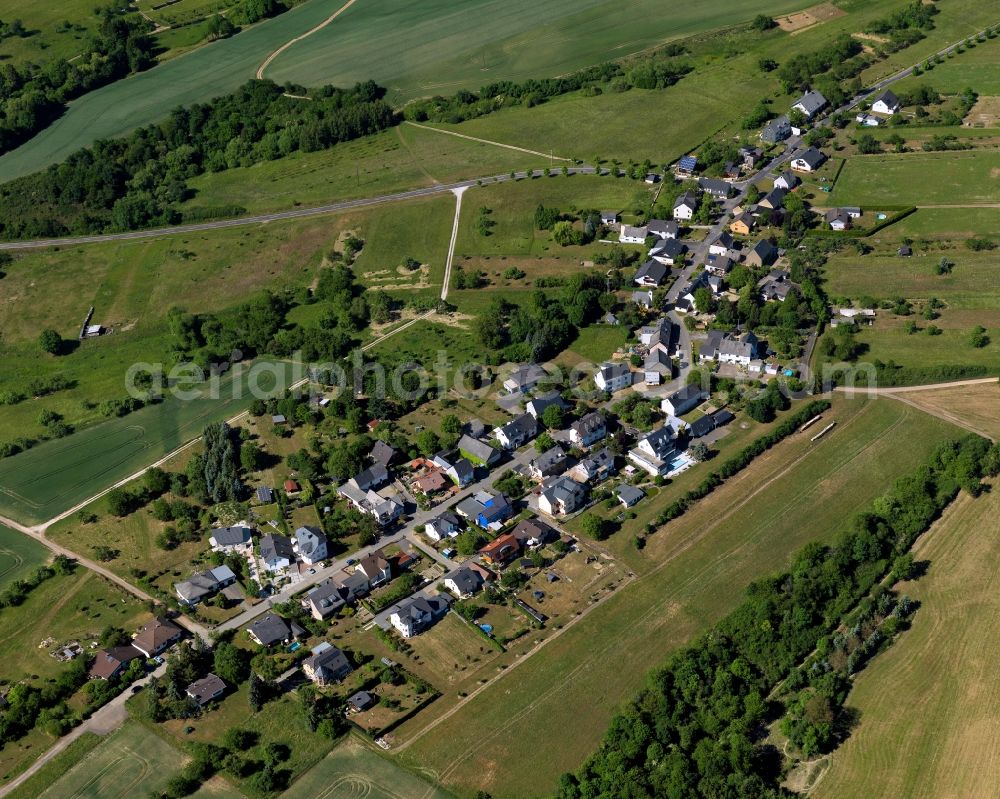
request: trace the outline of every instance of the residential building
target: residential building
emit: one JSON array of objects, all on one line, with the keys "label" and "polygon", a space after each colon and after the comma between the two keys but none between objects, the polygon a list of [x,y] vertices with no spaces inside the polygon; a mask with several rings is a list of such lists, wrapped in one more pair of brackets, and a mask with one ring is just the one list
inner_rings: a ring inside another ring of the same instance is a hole
[{"label": "residential building", "polygon": [[733,262],[731,258],[727,256],[710,255],[706,261],[705,268],[707,272],[719,277],[725,277],[731,270],[733,266]]},{"label": "residential building", "polygon": [[212,701],[221,697],[225,692],[227,687],[225,682],[211,671],[203,678],[195,681],[188,685],[186,689],[186,695],[201,707],[203,707]]},{"label": "residential building", "polygon": [[444,587],[459,599],[466,599],[470,598],[480,591],[492,577],[492,573],[475,563],[469,563],[446,575],[443,580]]},{"label": "residential building", "polygon": [[641,489],[625,483],[619,485],[615,492],[616,496],[625,508],[631,508],[646,496]]},{"label": "residential building", "polygon": [[683,175],[691,175],[697,168],[698,163],[696,156],[690,155],[685,155],[680,158],[676,168],[677,172]]},{"label": "residential building", "polygon": [[267,534],[260,539],[260,558],[266,571],[271,572],[277,572],[288,568],[296,559],[294,548],[290,539],[285,536],[273,534]]},{"label": "residential building", "polygon": [[664,342],[668,345],[670,340],[672,327],[671,323],[667,317],[659,317],[652,325],[644,326],[638,331],[638,337],[640,344],[648,348]]},{"label": "residential building", "polygon": [[657,287],[662,283],[668,272],[667,268],[661,263],[655,260],[648,260],[640,266],[635,275],[634,281],[637,285],[647,287]]},{"label": "residential building", "polygon": [[791,169],[802,172],[812,172],[819,168],[826,160],[826,156],[820,151],[813,146],[797,154],[791,161]]},{"label": "residential building", "polygon": [[375,705],[377,700],[373,695],[366,691],[359,691],[348,698],[347,703],[351,711],[356,713],[361,712]]},{"label": "residential building", "polygon": [[773,184],[775,188],[780,188],[786,191],[790,191],[800,184],[800,179],[794,173],[789,170],[785,170],[775,179]]},{"label": "residential building", "polygon": [[371,457],[374,463],[378,464],[387,469],[398,457],[398,451],[390,445],[378,439],[374,444],[371,453]]},{"label": "residential building", "polygon": [[356,566],[355,572],[364,575],[369,584],[370,588],[374,588],[391,580],[392,574],[390,561],[384,556],[383,552],[379,550],[362,557]]},{"label": "residential building", "polygon": [[679,226],[677,222],[673,220],[668,220],[652,219],[646,224],[648,234],[662,240],[676,239],[679,231]]},{"label": "residential building", "polygon": [[862,113],[858,113],[855,118],[858,123],[868,127],[878,127],[881,123],[881,119],[871,114]]},{"label": "residential building", "polygon": [[553,390],[530,399],[525,405],[526,412],[536,419],[540,419],[546,408],[553,405],[565,409],[567,404],[557,390]]},{"label": "residential building", "polygon": [[[679,240],[675,239],[664,239],[657,240],[648,252],[649,258],[653,261],[663,265],[674,265],[683,261],[683,255],[687,250],[687,246]],[[664,276],[667,274],[664,269]]]},{"label": "residential building", "polygon": [[586,496],[586,490],[583,484],[579,483],[567,476],[557,478],[547,487],[543,489],[539,496],[538,505],[541,511],[551,516],[562,515],[572,513],[584,504]]},{"label": "residential building", "polygon": [[604,225],[613,225],[618,223],[620,219],[620,215],[615,211],[600,211],[601,223]]},{"label": "residential building", "polygon": [[726,256],[730,250],[734,247],[734,241],[730,233],[722,231],[708,240],[709,254],[721,256]]},{"label": "residential building", "polygon": [[582,483],[597,483],[614,473],[615,469],[614,465],[615,459],[614,455],[610,449],[604,448],[577,463],[568,473],[575,480]]},{"label": "residential building", "polygon": [[501,452],[485,442],[467,435],[463,435],[458,442],[458,447],[460,454],[472,462],[487,466],[491,466],[499,460],[501,456]]},{"label": "residential building", "polygon": [[824,219],[827,225],[833,230],[841,231],[848,230],[852,225],[851,218],[845,210],[841,208],[834,208],[827,211],[824,215]]},{"label": "residential building", "polygon": [[649,351],[644,360],[643,371],[645,384],[649,386],[660,385],[665,378],[670,378],[673,373],[673,366],[670,356],[664,348],[657,347]]},{"label": "residential building", "polygon": [[144,656],[133,646],[128,645],[119,647],[113,647],[99,651],[90,667],[88,674],[89,678],[110,681],[117,679],[126,668],[130,662]]},{"label": "residential building", "polygon": [[480,549],[478,554],[488,563],[497,566],[502,566],[509,562],[519,555],[522,550],[522,546],[519,540],[509,532],[498,537]]},{"label": "residential building", "polygon": [[293,546],[299,557],[305,564],[311,566],[324,560],[328,557],[328,541],[321,529],[310,526],[301,526],[295,530],[295,541]]},{"label": "residential building", "polygon": [[761,239],[748,254],[746,258],[747,265],[757,268],[771,265],[778,258],[778,250],[771,242],[766,239]]},{"label": "residential building", "polygon": [[223,588],[235,582],[236,576],[228,566],[223,565],[203,572],[196,573],[186,580],[174,584],[174,589],[182,605],[192,606],[206,598],[213,595]]},{"label": "residential building", "polygon": [[758,201],[758,207],[770,210],[780,210],[783,206],[783,201],[786,194],[786,190],[779,187],[775,187],[762,198]]},{"label": "residential building", "polygon": [[898,97],[889,89],[885,89],[872,101],[871,110],[876,113],[892,115],[899,111],[901,106]]},{"label": "residential building", "polygon": [[390,623],[400,634],[404,638],[409,638],[427,629],[447,613],[449,606],[449,600],[444,596],[439,594],[431,597],[412,597],[394,606],[390,611],[389,619]]},{"label": "residential building", "polygon": [[699,204],[699,196],[692,191],[688,190],[679,195],[674,201],[672,214],[675,220],[690,221],[698,210]]},{"label": "residential building", "polygon": [[257,500],[260,504],[270,504],[274,502],[274,493],[272,487],[261,486],[256,489],[255,495]]},{"label": "residential building", "polygon": [[425,533],[432,541],[437,542],[447,537],[453,538],[457,536],[464,526],[460,517],[452,511],[446,511],[427,522],[424,527]]},{"label": "residential building", "polygon": [[600,413],[595,411],[586,414],[570,426],[569,438],[573,445],[581,447],[588,447],[605,437],[607,433],[605,417]]},{"label": "residential building", "polygon": [[548,373],[540,366],[534,363],[520,364],[503,382],[504,389],[510,393],[523,393],[531,390],[537,385],[548,378]]},{"label": "residential building", "polygon": [[456,506],[455,510],[460,515],[485,529],[499,525],[513,514],[513,509],[507,497],[503,493],[484,490],[480,490],[465,499]]},{"label": "residential building", "polygon": [[653,300],[654,294],[652,289],[645,291],[634,291],[632,294],[632,302],[645,311],[651,310],[653,305]]},{"label": "residential building", "polygon": [[291,639],[292,634],[288,621],[274,613],[268,613],[251,624],[247,629],[249,636],[258,644],[265,647],[269,647],[275,644],[287,642]]},{"label": "residential building", "polygon": [[620,243],[643,244],[648,236],[648,229],[644,226],[638,226],[622,225],[619,234],[619,239]]},{"label": "residential building", "polygon": [[156,656],[180,640],[183,635],[183,629],[164,618],[157,617],[148,622],[144,626],[132,641],[132,646],[148,658]]},{"label": "residential building", "polygon": [[742,163],[743,168],[747,170],[751,170],[755,168],[757,164],[763,157],[763,151],[758,147],[743,146],[739,148],[739,153]]},{"label": "residential building", "polygon": [[612,393],[632,385],[632,375],[628,364],[623,362],[608,362],[600,366],[594,377],[595,386],[600,390]]},{"label": "residential building", "polygon": [[792,108],[801,112],[807,119],[811,119],[820,111],[827,106],[827,100],[819,91],[809,91],[793,104]]},{"label": "residential building", "polygon": [[661,402],[661,411],[670,416],[680,416],[692,410],[708,398],[709,393],[696,383],[691,383],[665,397]]},{"label": "residential building", "polygon": [[763,141],[769,144],[773,144],[787,139],[791,134],[791,126],[788,118],[785,114],[769,121],[764,127],[761,132],[760,137]]},{"label": "residential building", "polygon": [[715,198],[726,199],[730,196],[732,188],[731,184],[727,181],[715,178],[701,177],[698,181],[699,188],[707,194]]},{"label": "residential building", "polygon": [[745,236],[750,235],[756,225],[756,220],[750,213],[744,212],[734,218],[729,225],[729,230],[737,235],[741,235]]},{"label": "residential building", "polygon": [[392,497],[384,497],[370,489],[366,492],[358,490],[350,481],[338,488],[338,493],[353,504],[358,511],[373,516],[378,525],[383,527],[395,521],[403,512],[403,505]]},{"label": "residential building", "polygon": [[384,485],[389,481],[389,473],[386,467],[380,463],[376,463],[364,470],[347,482],[358,491],[365,492],[378,489]]},{"label": "residential building", "polygon": [[547,477],[560,474],[566,469],[567,460],[565,451],[557,444],[529,462],[529,468],[532,478],[540,481]]},{"label": "residential building", "polygon": [[315,684],[321,687],[339,683],[353,671],[352,667],[345,653],[337,647],[325,641],[312,650],[312,655],[302,662],[302,666],[305,676]]},{"label": "residential building", "polygon": [[718,330],[711,330],[699,350],[699,357],[701,361],[718,361],[722,363],[730,363],[749,367],[750,361],[759,357],[760,344],[756,336],[750,331],[738,336]]},{"label": "residential building", "polygon": [[538,430],[536,418],[527,412],[505,424],[494,429],[493,433],[498,443],[506,450],[514,450],[519,448],[537,435]]},{"label": "residential building", "polygon": [[558,532],[549,525],[536,518],[530,518],[520,522],[512,529],[510,534],[516,538],[523,550],[532,549],[553,542],[559,538]]},{"label": "residential building", "polygon": [[209,543],[213,551],[226,552],[232,552],[250,546],[252,532],[251,528],[243,525],[211,529]]},{"label": "residential building", "polygon": [[654,477],[667,474],[670,470],[672,459],[676,452],[673,443],[673,429],[668,425],[648,434],[640,440],[634,448],[630,450],[628,456],[630,461]]},{"label": "residential building", "polygon": [[342,587],[332,579],[327,579],[308,592],[303,601],[303,605],[316,620],[325,620],[331,617],[345,607],[346,603]]},{"label": "residential building", "polygon": [[766,302],[773,300],[784,301],[790,292],[797,288],[795,284],[791,281],[789,272],[779,269],[775,269],[759,281],[757,286],[760,292],[761,299]]}]

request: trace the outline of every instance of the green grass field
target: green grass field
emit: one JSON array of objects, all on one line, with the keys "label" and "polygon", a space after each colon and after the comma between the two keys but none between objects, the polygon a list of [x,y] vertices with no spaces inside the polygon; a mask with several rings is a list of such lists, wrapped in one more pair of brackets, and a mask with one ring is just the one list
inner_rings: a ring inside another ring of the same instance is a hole
[{"label": "green grass field", "polygon": [[442,789],[436,788],[418,776],[402,768],[372,749],[370,745],[352,735],[297,781],[282,795],[282,799],[352,799],[363,796],[369,799],[448,799],[451,795]]},{"label": "green grass field", "polygon": [[[681,518],[653,535],[639,559],[644,562],[636,581],[624,587],[585,618],[487,688],[457,713],[419,737],[401,754],[406,764],[427,769],[442,784],[464,795],[483,788],[498,798],[551,793],[561,772],[577,767],[597,745],[613,712],[640,688],[649,670],[740,602],[746,584],[779,569],[805,542],[829,540],[855,511],[863,508],[898,476],[922,461],[939,440],[955,433],[955,429],[900,403],[838,400],[825,418],[839,422],[836,432],[816,445],[799,436],[782,443]],[[398,732],[402,742],[418,734],[428,721],[419,717]]]},{"label": "green grass field", "polygon": [[[83,758],[36,796],[40,799],[127,799],[160,791],[165,787],[170,778],[179,772],[184,760],[183,754],[154,733],[136,723],[129,723],[102,741]],[[243,795],[220,780],[213,780],[193,795],[200,798],[215,797],[222,799],[236,799]]]},{"label": "green grass field", "polygon": [[[8,23],[20,18],[29,35],[22,37],[9,37],[0,42],[0,58],[19,64],[29,61],[45,61],[60,57],[69,59],[82,52],[88,44],[89,36],[97,28],[98,18],[92,13],[96,5],[90,0],[53,0],[49,2],[25,3],[18,0],[0,0],[0,19]],[[67,29],[62,26],[63,21],[71,23]]]},{"label": "green grass field", "polygon": [[1000,207],[996,208],[934,208],[920,209],[894,225],[880,236],[890,235],[918,239],[924,237],[958,239],[977,237],[989,237],[1000,230]]},{"label": "green grass field", "polygon": [[931,71],[905,79],[899,83],[900,88],[909,88],[916,85],[929,85],[945,94],[954,94],[970,87],[980,95],[1000,95],[1000,69],[997,64],[1000,59],[1000,38],[995,38],[984,43],[979,43],[972,49],[948,59],[942,64],[936,65]]},{"label": "green grass field", "polygon": [[103,738],[93,733],[83,733],[21,785],[7,794],[10,799],[37,799],[41,792],[83,759],[102,742]]},{"label": "green grass field", "polygon": [[964,151],[957,152],[864,156],[848,159],[830,196],[830,204],[839,204],[955,205],[975,203],[994,203],[1000,195],[1000,153],[992,151]]},{"label": "green grass field", "polygon": [[245,409],[253,399],[245,381],[259,379],[263,390],[274,391],[274,377],[262,367],[260,372],[247,368],[243,380],[236,380],[230,373],[219,382],[218,397],[204,396],[187,401],[169,396],[161,403],[141,409],[125,417],[113,419],[84,429],[65,438],[45,442],[23,453],[0,461],[0,512],[24,523],[34,523],[46,520],[155,461],[201,433],[207,424],[226,419]]},{"label": "green grass field", "polygon": [[184,209],[239,204],[252,213],[275,211],[397,192],[443,183],[540,168],[547,165],[548,159],[438,133],[405,124],[392,130],[340,145],[329,150],[310,153],[296,153],[283,159],[196,177],[189,182],[196,195],[184,205]]},{"label": "green grass field", "polygon": [[985,797],[993,795],[1000,780],[1000,761],[993,755],[1000,746],[1000,732],[995,722],[1000,712],[1000,693],[995,679],[994,658],[1000,643],[1000,609],[997,581],[1000,554],[1000,501],[995,488],[975,500],[963,494],[914,548],[916,559],[929,561],[928,573],[918,581],[901,584],[898,588],[921,603],[912,625],[887,652],[879,655],[856,679],[846,704],[860,712],[860,722],[844,745],[832,754],[830,767],[809,795],[822,799],[861,799],[872,795],[873,785],[878,795],[930,799],[946,796]]},{"label": "green grass field", "polygon": [[49,557],[49,550],[41,544],[27,536],[0,524],[0,589],[15,580],[24,577],[32,573],[34,569],[48,561]]}]

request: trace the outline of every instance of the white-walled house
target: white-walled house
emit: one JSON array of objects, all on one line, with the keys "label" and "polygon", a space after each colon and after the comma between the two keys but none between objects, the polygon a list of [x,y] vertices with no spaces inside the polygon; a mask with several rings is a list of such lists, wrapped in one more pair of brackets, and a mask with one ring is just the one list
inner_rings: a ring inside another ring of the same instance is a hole
[{"label": "white-walled house", "polygon": [[885,89],[873,100],[871,108],[872,112],[888,115],[892,115],[899,111],[900,107],[900,102],[897,96],[889,89]]},{"label": "white-walled house", "polygon": [[594,381],[598,389],[612,393],[632,385],[632,375],[628,364],[621,362],[616,363],[605,363],[601,365],[595,374]]}]

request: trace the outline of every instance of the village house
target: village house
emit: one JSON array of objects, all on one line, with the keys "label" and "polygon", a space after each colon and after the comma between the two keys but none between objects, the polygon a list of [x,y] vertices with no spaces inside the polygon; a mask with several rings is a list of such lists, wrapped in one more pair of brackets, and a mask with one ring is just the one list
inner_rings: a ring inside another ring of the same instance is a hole
[{"label": "village house", "polygon": [[867,127],[878,127],[881,123],[881,119],[871,114],[863,113],[858,113],[855,118],[856,122]]},{"label": "village house", "polygon": [[339,683],[353,671],[351,664],[344,652],[328,642],[324,641],[315,647],[312,651],[312,655],[302,662],[302,667],[304,675],[318,686],[322,687]]},{"label": "village house", "polygon": [[580,447],[588,447],[605,437],[607,433],[605,417],[600,412],[592,411],[571,424],[569,434],[570,442],[574,445]]},{"label": "village house", "polygon": [[668,272],[667,268],[661,263],[655,260],[648,260],[640,266],[635,275],[634,281],[638,286],[652,287],[656,287],[660,285],[666,276]]},{"label": "village house", "polygon": [[644,360],[643,367],[644,381],[647,386],[653,386],[660,385],[664,379],[673,376],[673,366],[670,356],[664,348],[656,347],[648,352]]},{"label": "village house", "polygon": [[674,220],[690,221],[698,210],[699,204],[699,197],[692,191],[688,190],[679,195],[674,201],[672,213]]},{"label": "village house", "polygon": [[751,170],[755,168],[758,162],[762,159],[764,154],[760,147],[743,146],[739,148],[739,154],[742,163],[742,167],[747,170]]},{"label": "village house", "polygon": [[132,661],[144,657],[135,647],[129,645],[125,646],[114,647],[98,651],[88,673],[89,679],[102,679],[108,681],[116,680]]},{"label": "village house", "polygon": [[255,490],[255,495],[258,502],[265,505],[270,504],[274,502],[274,492],[272,488],[267,486],[260,486]]},{"label": "village house", "polygon": [[301,526],[295,530],[295,540],[293,547],[299,558],[307,565],[312,566],[328,558],[328,541],[321,529],[310,526]]},{"label": "village house", "polygon": [[132,641],[132,646],[148,658],[155,657],[181,639],[183,635],[183,629],[166,619],[158,617],[148,621]]},{"label": "village house", "polygon": [[296,559],[293,545],[289,537],[273,534],[269,534],[260,538],[260,558],[266,571],[274,573],[286,569],[294,563]]},{"label": "village house", "polygon": [[425,495],[430,496],[451,487],[454,483],[445,473],[444,471],[438,468],[433,468],[416,477],[411,481],[411,485],[414,490]]},{"label": "village house", "polygon": [[481,548],[478,553],[487,563],[496,566],[502,566],[511,561],[521,553],[522,546],[518,539],[509,532],[498,537]]},{"label": "village house", "polygon": [[192,606],[216,593],[220,590],[236,581],[236,574],[227,566],[223,565],[212,569],[194,574],[189,579],[174,584],[174,590],[181,604]]},{"label": "village house", "polygon": [[386,484],[389,480],[389,473],[385,466],[377,462],[349,480],[348,484],[357,491],[364,492],[371,490],[376,490]]},{"label": "village house", "polygon": [[702,437],[714,430],[727,424],[736,417],[730,412],[724,408],[712,414],[707,414],[699,418],[686,428],[686,435],[691,441]]},{"label": "village house", "polygon": [[775,187],[762,198],[758,201],[758,207],[770,210],[778,210],[782,208],[786,190],[779,187]]},{"label": "village house", "polygon": [[631,296],[632,302],[644,311],[652,310],[653,304],[654,293],[652,289],[645,291],[634,291]]},{"label": "village house", "polygon": [[211,529],[209,543],[213,551],[228,553],[244,549],[251,544],[252,529],[243,525]]},{"label": "village house", "polygon": [[746,236],[750,234],[756,225],[756,220],[752,215],[747,212],[743,212],[734,218],[729,224],[729,229],[733,234]]},{"label": "village house", "polygon": [[778,258],[778,250],[768,239],[760,239],[746,256],[746,265],[756,268],[760,268],[766,266],[770,266]]},{"label": "village house", "polygon": [[429,628],[449,610],[449,600],[444,596],[439,594],[431,597],[412,597],[394,606],[390,611],[389,619],[390,623],[399,633],[404,638],[409,638]]},{"label": "village house", "polygon": [[756,336],[751,332],[746,332],[738,336],[718,330],[711,330],[699,349],[699,358],[701,362],[714,361],[740,365],[746,367],[754,360],[759,357],[760,343]]},{"label": "village house", "polygon": [[671,240],[677,238],[679,231],[679,226],[677,222],[673,220],[650,219],[646,225],[648,234],[662,240]]},{"label": "village house", "polygon": [[546,408],[555,405],[563,409],[568,405],[557,390],[552,390],[535,397],[528,401],[525,405],[526,412],[536,419],[540,419]]},{"label": "village house", "polygon": [[247,629],[250,638],[263,647],[269,647],[278,643],[286,643],[292,639],[292,631],[287,620],[273,613],[268,613],[251,624]]},{"label": "village house", "polygon": [[520,364],[503,382],[504,389],[510,394],[524,393],[534,389],[536,385],[548,378],[548,373],[540,366],[534,363]]},{"label": "village house", "polygon": [[471,562],[446,575],[443,580],[444,587],[459,599],[466,599],[470,598],[483,589],[487,582],[492,581],[493,576],[489,571],[475,563]]},{"label": "village house", "polygon": [[899,111],[901,106],[898,97],[889,89],[884,89],[872,102],[871,109],[874,113],[878,113],[888,115],[892,115]]},{"label": "village house", "polygon": [[303,600],[303,605],[316,620],[326,620],[346,606],[346,602],[341,587],[332,579],[327,579],[308,592]]},{"label": "village house", "polygon": [[759,281],[757,286],[760,292],[761,299],[766,302],[771,300],[784,301],[791,292],[797,288],[791,280],[789,272],[785,270],[775,269]]},{"label": "village house", "polygon": [[426,523],[424,527],[425,533],[429,539],[435,542],[440,541],[446,537],[455,538],[463,527],[462,519],[451,511],[445,511],[441,514],[433,518]]},{"label": "village house", "polygon": [[619,234],[619,243],[644,244],[648,235],[648,229],[644,226],[639,227],[627,225],[622,225]]},{"label": "village house", "polygon": [[547,477],[560,474],[567,468],[567,459],[565,451],[557,444],[551,448],[530,461],[528,468],[533,479],[540,481]]},{"label": "village house", "polygon": [[826,160],[826,156],[814,147],[809,148],[797,154],[791,161],[791,169],[802,172],[812,172],[818,169]]},{"label": "village house", "polygon": [[793,104],[792,108],[801,112],[807,119],[811,119],[818,113],[827,106],[827,100],[819,91],[809,91]]},{"label": "village house", "polygon": [[397,459],[399,453],[394,447],[380,440],[376,440],[372,448],[370,455],[373,462],[380,465],[386,469]]},{"label": "village house", "polygon": [[620,218],[619,212],[607,210],[600,213],[601,224],[608,226],[619,223]]},{"label": "village house", "polygon": [[632,385],[632,375],[628,364],[623,362],[608,362],[601,365],[595,374],[594,379],[595,384],[599,390],[614,393]]},{"label": "village house", "polygon": [[632,507],[645,497],[644,492],[640,489],[624,482],[616,489],[615,494],[626,510]]},{"label": "village house", "polygon": [[786,191],[790,191],[800,184],[801,180],[794,173],[789,170],[785,170],[775,179],[773,184],[774,188],[779,188]]},{"label": "village house", "polygon": [[227,686],[223,680],[210,671],[205,677],[195,681],[188,685],[185,691],[186,695],[200,707],[203,707],[212,701],[219,698],[225,693]]},{"label": "village house", "polygon": [[553,542],[559,539],[559,534],[554,528],[535,517],[520,521],[511,531],[511,535],[515,537],[523,550],[533,549]]},{"label": "village house", "polygon": [[665,397],[661,402],[661,410],[669,416],[680,416],[692,410],[708,398],[709,393],[696,383],[691,383]]},{"label": "village house", "polygon": [[731,249],[733,249],[735,243],[729,232],[721,231],[708,240],[709,250],[709,254],[722,256],[726,256]]},{"label": "village house", "polygon": [[676,172],[682,176],[687,176],[692,174],[697,169],[698,163],[696,156],[692,155],[685,155],[680,158],[676,167]]},{"label": "village house", "polygon": [[582,483],[597,484],[615,472],[615,457],[610,449],[604,448],[577,463],[568,473],[574,480]]},{"label": "village house", "polygon": [[493,433],[498,443],[506,450],[513,450],[517,449],[535,437],[538,431],[536,418],[529,413],[525,413],[505,424],[494,429]]},{"label": "village house", "polygon": [[548,487],[543,488],[539,496],[538,503],[539,509],[550,516],[565,515],[573,512],[584,504],[586,497],[586,490],[583,484],[579,483],[567,476],[557,477]]},{"label": "village house", "polygon": [[[434,456],[433,463],[445,472],[448,477],[459,487],[465,487],[474,480],[474,467],[468,459],[459,456],[458,452],[453,453],[439,453]],[[495,457],[500,457],[498,452]]]},{"label": "village house", "polygon": [[513,514],[513,508],[508,499],[503,493],[486,490],[480,490],[460,502],[455,509],[458,514],[473,522],[483,529],[498,527]]},{"label": "village house", "polygon": [[765,143],[774,144],[787,139],[791,134],[791,126],[787,115],[782,115],[774,119],[769,121],[764,127],[761,132],[760,137]]},{"label": "village house", "polygon": [[842,231],[850,229],[852,223],[851,218],[843,208],[834,208],[827,211],[824,215],[824,219],[827,225],[833,230]]},{"label": "village house", "polygon": [[[676,239],[664,239],[662,240],[657,240],[648,252],[649,258],[653,261],[666,266],[671,266],[683,261],[683,255],[687,250],[687,246],[682,242]],[[667,274],[664,269],[664,276]],[[663,278],[660,278],[661,283]]]},{"label": "village house", "polygon": [[724,278],[731,270],[733,266],[733,260],[727,256],[710,255],[706,260],[705,269],[709,273],[718,277]]},{"label": "village house", "polygon": [[638,338],[641,345],[650,348],[660,345],[668,348],[671,338],[672,325],[667,317],[659,317],[652,325],[644,326],[638,331]]},{"label": "village house", "polygon": [[731,195],[732,187],[729,182],[715,178],[705,177],[701,177],[698,181],[699,188],[707,194],[718,199],[726,199]]},{"label": "village house", "polygon": [[676,452],[673,443],[673,431],[668,425],[648,434],[638,441],[637,445],[629,451],[628,457],[631,462],[644,470],[653,477],[665,475],[669,472],[672,459]]},{"label": "village house", "polygon": [[355,572],[364,575],[372,589],[391,580],[392,576],[391,564],[382,551],[378,550],[362,557],[356,565]]},{"label": "village house", "polygon": [[477,463],[489,467],[496,463],[501,457],[501,452],[487,443],[478,439],[467,435],[463,435],[458,442],[458,448],[461,455],[473,463]]}]

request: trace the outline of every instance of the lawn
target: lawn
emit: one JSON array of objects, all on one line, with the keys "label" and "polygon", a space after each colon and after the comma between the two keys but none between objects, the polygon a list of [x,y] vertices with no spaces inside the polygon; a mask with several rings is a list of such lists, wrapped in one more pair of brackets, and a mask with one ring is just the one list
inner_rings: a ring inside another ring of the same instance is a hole
[{"label": "lawn", "polygon": [[236,203],[251,212],[277,211],[350,199],[388,194],[431,185],[537,168],[547,165],[548,159],[443,134],[405,124],[390,130],[324,150],[310,153],[297,152],[285,158],[248,167],[201,175],[188,182],[196,195],[181,208],[217,207]]},{"label": "lawn", "polygon": [[912,625],[888,651],[878,656],[856,679],[846,704],[860,712],[860,722],[844,745],[832,754],[832,763],[811,794],[818,799],[851,799],[871,796],[875,785],[877,795],[929,799],[945,796],[993,796],[1000,781],[1000,729],[995,722],[1000,714],[1000,689],[995,678],[995,654],[1000,646],[1000,607],[998,579],[1000,572],[1000,499],[995,488],[974,500],[963,493],[915,547],[916,559],[929,562],[928,573],[918,581],[901,584],[898,588],[920,603]]},{"label": "lawn", "polygon": [[425,722],[418,718],[398,731],[399,740],[415,739],[401,755],[406,763],[431,769],[444,784],[466,795],[483,788],[498,798],[553,792],[559,773],[577,767],[596,746],[613,712],[640,688],[649,670],[736,605],[746,584],[781,568],[799,548],[810,541],[829,540],[855,511],[863,508],[898,476],[922,461],[938,441],[955,433],[955,429],[904,405],[882,401],[839,401],[826,418],[840,422],[835,434],[814,445],[804,436],[783,442],[682,517],[651,537],[643,554],[645,566],[639,576],[538,652],[508,671],[454,715],[419,737]]},{"label": "lawn", "polygon": [[28,536],[4,526],[0,524],[0,589],[12,582],[30,575],[36,568],[48,561],[50,553],[47,548]]},{"label": "lawn", "polygon": [[350,736],[321,761],[300,778],[282,795],[280,799],[350,799],[361,796],[371,799],[448,799],[451,795],[416,774],[404,769],[372,748],[371,744],[356,736]]},{"label": "lawn", "polygon": [[956,151],[958,152],[890,154],[849,158],[830,197],[830,204],[880,205],[885,204],[908,205],[957,205],[995,202],[1000,191],[1000,152],[986,151]]},{"label": "lawn", "polygon": [[274,374],[249,368],[240,376],[230,372],[219,381],[217,398],[208,390],[198,398],[186,400],[169,395],[160,403],[84,429],[67,437],[45,442],[23,453],[0,460],[0,512],[24,523],[34,523],[48,520],[114,483],[127,477],[201,434],[207,424],[227,419],[243,411],[253,399],[249,388],[256,383],[264,392],[274,391]]},{"label": "lawn", "polygon": [[[956,94],[970,87],[980,95],[1000,95],[1000,68],[997,63],[1000,58],[1000,38],[995,38],[984,43],[979,43],[972,49],[948,59],[942,64],[936,65],[931,71],[900,81],[899,87],[905,89],[918,85],[929,85],[940,92],[947,94]],[[995,18],[991,18],[990,22],[996,22]],[[942,5],[942,11],[947,7]]]},{"label": "lawn", "polygon": [[629,334],[629,328],[618,325],[606,325],[596,324],[580,330],[576,338],[569,346],[569,351],[584,360],[593,363],[601,363],[609,359],[619,347],[624,346]]},{"label": "lawn", "polygon": [[[5,38],[0,43],[0,58],[19,64],[31,61],[47,61],[56,58],[71,58],[82,52],[88,44],[90,35],[95,31],[99,20],[93,12],[95,4],[90,0],[51,0],[47,2],[25,3],[21,0],[0,0],[0,18],[7,23],[19,18],[29,35],[23,37],[13,36]],[[61,25],[64,21],[71,23],[67,29]]]},{"label": "lawn", "polygon": [[[136,796],[153,794],[163,790],[170,778],[180,771],[184,758],[180,752],[154,733],[136,723],[129,723],[105,739],[95,748],[36,796],[40,799],[129,799]],[[218,797],[222,799],[235,799],[242,795],[216,779],[193,795],[197,798]]]},{"label": "lawn", "polygon": [[1000,228],[1000,208],[922,208],[897,223],[880,235],[882,237],[889,235],[914,238],[931,237],[943,237],[961,239],[995,235]]}]

